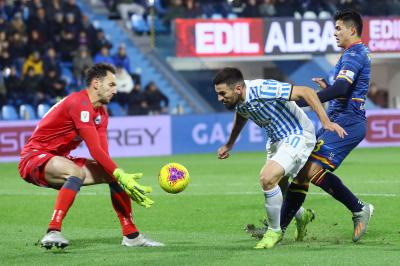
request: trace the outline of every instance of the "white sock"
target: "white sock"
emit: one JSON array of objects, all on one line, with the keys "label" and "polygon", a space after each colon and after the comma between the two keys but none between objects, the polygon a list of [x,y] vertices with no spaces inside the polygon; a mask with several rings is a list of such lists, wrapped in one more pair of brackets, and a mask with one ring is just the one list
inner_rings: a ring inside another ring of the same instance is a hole
[{"label": "white sock", "polygon": [[280,225],[280,219],[281,207],[283,202],[283,198],[281,190],[279,186],[277,184],[277,186],[270,190],[266,191],[264,191],[265,201],[265,205],[268,218],[268,222],[269,228],[270,228],[274,231],[279,231],[281,230]]},{"label": "white sock", "polygon": [[304,208],[301,206],[299,210],[297,211],[295,215],[295,219],[300,219],[302,215],[304,212]]}]

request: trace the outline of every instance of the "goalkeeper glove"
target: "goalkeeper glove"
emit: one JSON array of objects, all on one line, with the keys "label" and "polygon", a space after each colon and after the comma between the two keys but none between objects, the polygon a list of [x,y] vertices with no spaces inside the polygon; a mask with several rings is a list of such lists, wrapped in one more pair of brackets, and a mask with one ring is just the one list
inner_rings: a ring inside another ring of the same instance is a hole
[{"label": "goalkeeper glove", "polygon": [[144,174],[140,173],[131,174],[125,173],[121,168],[116,168],[113,173],[114,176],[120,185],[133,201],[137,202],[140,205],[148,209],[154,202],[145,194],[151,192],[153,189],[149,186],[143,186],[138,184],[136,180],[140,178]]}]

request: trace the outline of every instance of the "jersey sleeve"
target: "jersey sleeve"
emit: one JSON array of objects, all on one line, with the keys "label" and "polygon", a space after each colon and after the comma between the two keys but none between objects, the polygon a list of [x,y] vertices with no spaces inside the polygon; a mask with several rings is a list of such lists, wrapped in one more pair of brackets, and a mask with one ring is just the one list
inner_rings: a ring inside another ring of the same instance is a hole
[{"label": "jersey sleeve", "polygon": [[342,66],[336,78],[336,80],[341,79],[345,80],[351,84],[352,84],[358,75],[363,66],[364,62],[363,56],[359,54],[357,54],[353,52],[347,52],[349,53],[344,53],[342,59]]},{"label": "jersey sleeve", "polygon": [[117,166],[112,160],[106,151],[105,152],[101,146],[100,139],[97,130],[94,128],[83,128],[79,130],[79,133],[82,138],[85,142],[91,155],[93,158],[95,160],[103,167],[106,172],[110,174],[110,176],[113,176],[113,173]]},{"label": "jersey sleeve", "polygon": [[292,89],[293,85],[289,83],[286,83],[273,80],[265,80],[260,87],[260,93],[259,91],[260,98],[270,100],[278,99],[279,100],[284,100],[289,101],[292,91]]}]

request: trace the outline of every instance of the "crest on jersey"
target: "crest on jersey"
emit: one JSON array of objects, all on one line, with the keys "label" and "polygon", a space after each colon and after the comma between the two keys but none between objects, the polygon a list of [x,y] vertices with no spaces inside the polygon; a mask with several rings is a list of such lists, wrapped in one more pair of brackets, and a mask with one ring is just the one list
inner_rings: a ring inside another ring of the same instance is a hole
[{"label": "crest on jersey", "polygon": [[94,121],[96,125],[99,125],[101,122],[101,116],[99,113],[98,115],[95,119]]},{"label": "crest on jersey", "polygon": [[81,121],[84,122],[89,122],[89,112],[87,111],[81,111],[81,115],[80,118],[81,116]]}]

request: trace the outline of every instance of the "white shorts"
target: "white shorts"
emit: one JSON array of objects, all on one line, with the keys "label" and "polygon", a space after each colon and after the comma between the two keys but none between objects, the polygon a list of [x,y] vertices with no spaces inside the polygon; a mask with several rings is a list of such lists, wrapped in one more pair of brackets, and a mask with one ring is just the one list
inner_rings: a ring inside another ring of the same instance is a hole
[{"label": "white shorts", "polygon": [[267,160],[273,160],[283,167],[285,171],[284,175],[293,178],[295,177],[305,164],[314,148],[316,143],[316,139],[315,134],[306,132],[302,135],[291,135],[277,142],[267,144]]}]

